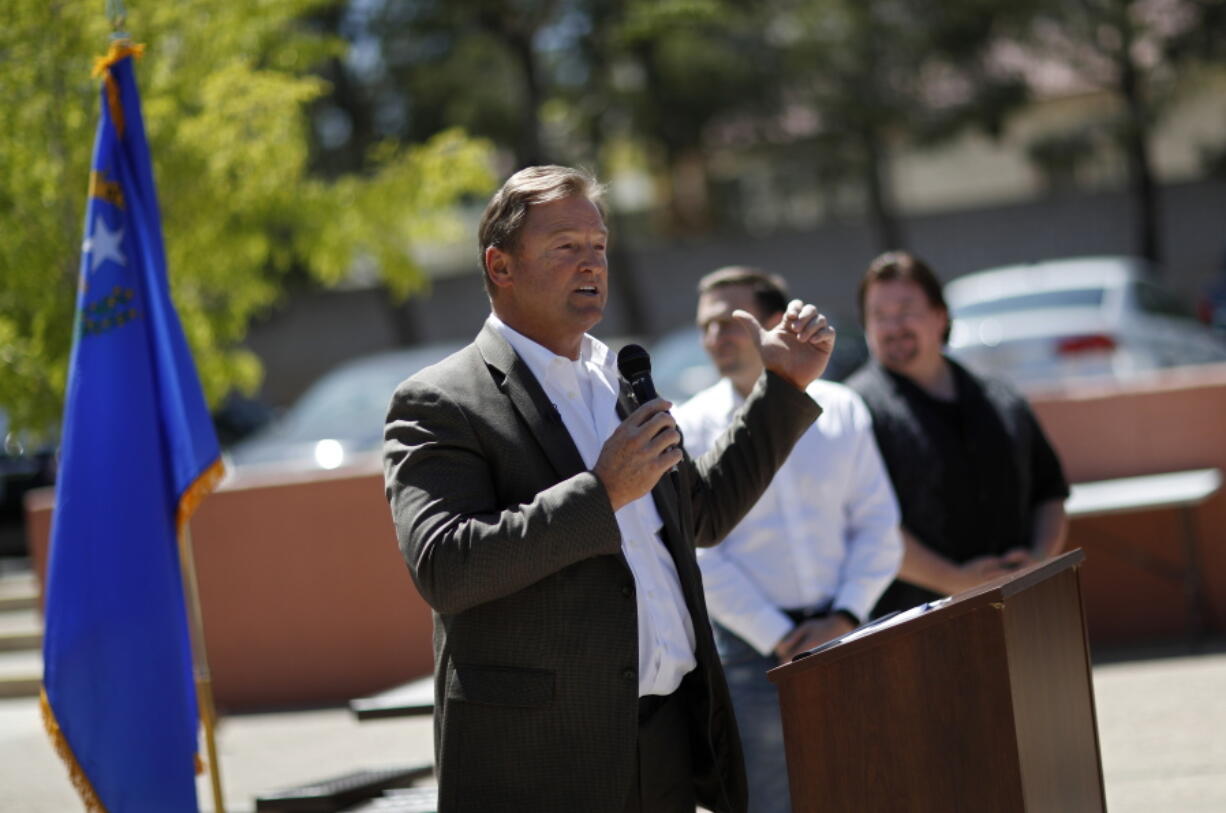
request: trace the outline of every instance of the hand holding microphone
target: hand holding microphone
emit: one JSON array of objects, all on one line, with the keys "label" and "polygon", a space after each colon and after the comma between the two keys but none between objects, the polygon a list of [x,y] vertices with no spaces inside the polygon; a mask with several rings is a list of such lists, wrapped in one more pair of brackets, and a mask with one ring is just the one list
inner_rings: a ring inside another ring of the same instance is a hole
[{"label": "hand holding microphone", "polygon": [[[654,400],[658,397],[651,374],[651,364],[649,355],[645,349],[636,344],[628,344],[619,352],[617,361],[620,374],[630,385],[636,400],[640,406]],[[669,470],[676,472],[675,466]]]},{"label": "hand holding microphone", "polygon": [[680,433],[669,410],[673,404],[658,397],[650,373],[650,359],[646,351],[638,345],[626,345],[618,355],[619,372],[629,382],[639,406],[622,422],[606,442],[592,471],[605,487],[615,510],[648,493],[667,472],[682,460]]}]

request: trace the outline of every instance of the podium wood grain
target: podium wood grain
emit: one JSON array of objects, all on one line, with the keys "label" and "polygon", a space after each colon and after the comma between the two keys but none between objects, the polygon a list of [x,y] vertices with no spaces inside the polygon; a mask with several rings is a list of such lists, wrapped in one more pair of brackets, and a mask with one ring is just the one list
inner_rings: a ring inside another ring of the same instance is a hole
[{"label": "podium wood grain", "polygon": [[907,621],[840,644],[769,672],[780,693],[793,809],[799,813],[811,811],[1014,813],[1100,811],[1105,809],[1089,662],[1077,570],[1083,554],[1075,551],[953,598],[949,603]]}]

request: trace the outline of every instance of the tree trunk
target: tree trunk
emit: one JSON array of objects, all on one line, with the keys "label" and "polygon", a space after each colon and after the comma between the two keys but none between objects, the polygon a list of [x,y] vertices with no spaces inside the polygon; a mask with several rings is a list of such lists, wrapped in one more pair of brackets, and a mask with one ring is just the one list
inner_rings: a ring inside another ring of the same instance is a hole
[{"label": "tree trunk", "polygon": [[611,210],[608,215],[610,231],[613,237],[609,254],[609,277],[610,293],[615,292],[624,318],[619,332],[631,335],[644,336],[652,332],[647,313],[642,287],[639,282],[634,254],[619,236],[625,234],[617,217]]},{"label": "tree trunk", "polygon": [[542,90],[530,34],[511,37],[510,45],[520,66],[525,90],[525,97],[521,112],[520,131],[516,146],[516,160],[520,168],[545,163],[540,137],[539,115],[542,102]]},{"label": "tree trunk", "polygon": [[672,225],[675,232],[682,235],[702,235],[710,232],[711,218],[706,162],[700,149],[689,147],[677,150],[669,149],[669,200]]},{"label": "tree trunk", "polygon": [[1127,48],[1121,48],[1119,61],[1120,77],[1120,92],[1124,99],[1127,113],[1123,137],[1123,146],[1127,159],[1130,189],[1133,200],[1136,249],[1139,255],[1156,264],[1161,260],[1160,238],[1158,229],[1159,211],[1158,189],[1154,179],[1149,144],[1149,112],[1145,101],[1139,72]]},{"label": "tree trunk", "polygon": [[864,180],[868,197],[869,215],[879,249],[883,252],[905,248],[905,243],[900,222],[894,210],[889,189],[888,156],[879,131],[874,127],[865,127],[862,133],[866,157]]}]

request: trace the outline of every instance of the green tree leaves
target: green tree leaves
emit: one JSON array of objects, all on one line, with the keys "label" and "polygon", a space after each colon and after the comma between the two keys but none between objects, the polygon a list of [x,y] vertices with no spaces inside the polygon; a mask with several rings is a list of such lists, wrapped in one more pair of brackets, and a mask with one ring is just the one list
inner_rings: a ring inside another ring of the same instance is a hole
[{"label": "green tree leaves", "polygon": [[[137,70],[160,199],[172,292],[210,400],[259,383],[260,362],[239,346],[251,318],[276,302],[291,269],[330,285],[343,281],[357,267],[374,270],[396,294],[407,295],[425,284],[412,246],[456,228],[449,214],[456,200],[490,190],[489,145],[449,130],[419,145],[381,144],[366,157],[360,172],[325,181],[311,175],[308,107],[327,87],[308,71],[322,59],[342,53],[343,42],[312,30],[303,21],[320,0],[264,0],[242,3],[183,2],[130,4],[128,24],[133,39],[148,46]],[[0,101],[7,114],[0,136],[0,403],[17,427],[48,428],[57,422],[66,379],[89,162],[98,115],[98,81],[89,75],[93,59],[107,50],[108,28],[100,3],[90,0],[17,0],[0,31]]]}]

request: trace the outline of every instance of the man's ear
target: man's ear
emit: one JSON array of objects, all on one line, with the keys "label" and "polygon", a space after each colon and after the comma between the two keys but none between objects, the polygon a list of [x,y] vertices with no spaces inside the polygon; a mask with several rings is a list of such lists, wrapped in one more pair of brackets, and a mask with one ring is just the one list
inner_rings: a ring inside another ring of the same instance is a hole
[{"label": "man's ear", "polygon": [[782,320],[784,316],[784,311],[776,311],[760,321],[760,323],[765,330],[769,331],[776,327]]},{"label": "man's ear", "polygon": [[484,254],[485,268],[485,274],[495,288],[507,288],[511,283],[511,277],[510,258],[508,254],[495,246],[487,246]]}]

